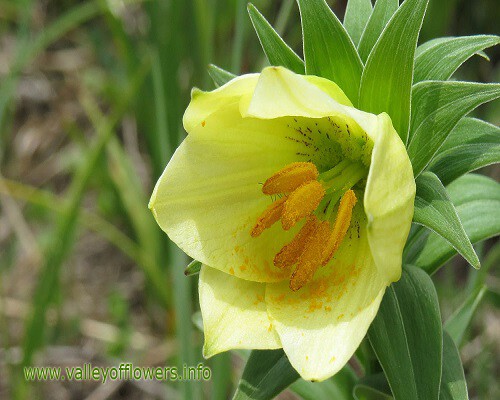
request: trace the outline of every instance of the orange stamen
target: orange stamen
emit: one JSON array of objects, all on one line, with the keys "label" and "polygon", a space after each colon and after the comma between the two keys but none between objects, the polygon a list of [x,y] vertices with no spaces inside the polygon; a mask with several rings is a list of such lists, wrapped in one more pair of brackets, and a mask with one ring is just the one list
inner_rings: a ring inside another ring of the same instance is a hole
[{"label": "orange stamen", "polygon": [[324,244],[330,234],[330,227],[327,221],[319,222],[319,226],[308,242],[298,261],[298,264],[291,277],[289,286],[292,291],[296,291],[303,287],[306,284],[311,281],[315,273],[322,263],[322,257]]},{"label": "orange stamen", "polygon": [[286,268],[295,264],[303,252],[308,241],[315,233],[319,226],[319,220],[314,216],[307,221],[298,233],[292,240],[292,241],[283,247],[276,255],[273,262],[277,268]]},{"label": "orange stamen", "polygon": [[284,204],[288,197],[284,197],[274,202],[269,206],[266,209],[257,220],[256,225],[252,229],[250,233],[252,237],[258,237],[266,229],[270,227],[279,220],[282,214]]},{"label": "orange stamen", "polygon": [[352,211],[357,201],[357,199],[353,190],[347,190],[344,194],[340,202],[337,216],[334,223],[333,229],[324,247],[323,254],[322,266],[326,265],[331,259],[340,246],[350,226],[352,215]]},{"label": "orange stamen", "polygon": [[288,193],[293,191],[303,184],[310,181],[316,180],[319,175],[317,168],[312,162],[296,162],[286,166],[267,179],[262,188],[262,192],[267,195],[283,193]]},{"label": "orange stamen", "polygon": [[[291,241],[283,247],[275,256],[273,262],[274,266],[281,269],[288,268],[297,264],[290,278],[289,288],[293,291],[297,291],[311,281],[319,268],[326,265],[332,258],[343,242],[351,224],[353,210],[357,202],[355,192],[350,189],[345,192],[340,200],[337,215],[332,227],[329,221],[320,221],[314,213],[327,192],[322,183],[318,181],[319,174],[315,165],[310,162],[297,162],[286,166],[266,180],[262,188],[262,192],[267,195],[288,194],[274,202],[260,215],[250,233],[253,238],[262,234],[264,230],[270,227],[280,219],[284,230],[289,230],[303,218],[307,218],[306,222]],[[329,219],[338,197],[333,196],[328,211],[323,209],[324,218]]]},{"label": "orange stamen", "polygon": [[317,181],[310,181],[303,184],[292,192],[289,196],[284,206],[281,218],[282,222],[282,226],[284,230],[288,230],[294,226],[298,221],[312,213],[318,206],[325,194],[325,190],[322,184]]}]

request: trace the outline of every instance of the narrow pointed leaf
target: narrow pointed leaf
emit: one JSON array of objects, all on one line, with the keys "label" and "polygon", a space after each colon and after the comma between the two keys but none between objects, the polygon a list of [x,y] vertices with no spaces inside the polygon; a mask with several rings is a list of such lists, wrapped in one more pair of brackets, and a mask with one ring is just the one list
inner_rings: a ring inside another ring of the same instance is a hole
[{"label": "narrow pointed leaf", "polygon": [[445,331],[443,334],[443,359],[441,385],[439,396],[439,400],[468,400],[467,388],[462,364],[458,350],[450,335]]},{"label": "narrow pointed leaf", "polygon": [[481,168],[494,163],[500,163],[500,128],[483,121],[472,118],[463,118],[453,129],[444,143],[439,149],[437,154],[429,165],[428,169],[436,174],[445,185],[468,172]]},{"label": "narrow pointed leaf", "polygon": [[298,0],[302,23],[305,65],[307,74],[320,76],[334,81],[345,93],[354,105],[357,105],[359,88],[362,71],[362,63],[351,39],[343,26],[324,0]]},{"label": "narrow pointed leaf", "polygon": [[426,80],[448,80],[457,69],[466,61],[475,54],[487,48],[500,43],[500,37],[491,35],[476,35],[478,36],[455,37],[451,37],[435,39],[429,42],[423,49],[417,48],[417,53],[415,61],[414,83]]},{"label": "narrow pointed leaf", "polygon": [[374,8],[366,27],[361,36],[358,47],[358,51],[363,62],[366,62],[370,53],[385,27],[400,5],[398,0],[377,0]]},{"label": "narrow pointed leaf", "polygon": [[251,20],[260,42],[270,64],[276,66],[283,66],[299,74],[304,74],[305,70],[303,61],[283,40],[264,17],[253,4],[249,3],[248,6],[248,12]]},{"label": "narrow pointed leaf", "polygon": [[272,399],[298,379],[299,375],[291,365],[282,349],[277,350],[253,350],[247,362],[233,400],[242,400],[246,399],[259,400],[265,400]]},{"label": "narrow pointed leaf", "polygon": [[417,193],[416,191],[414,221],[434,231],[445,239],[477,270],[480,266],[480,262],[468,237],[462,225],[456,210],[439,178],[434,174],[430,172],[425,172],[416,179]]},{"label": "narrow pointed leaf", "polygon": [[332,399],[339,400],[352,400],[352,393],[357,377],[353,370],[347,365],[332,377],[327,380],[320,382],[311,382],[300,379],[298,380],[290,386],[290,390],[300,396],[304,400]]},{"label": "narrow pointed leaf", "polygon": [[433,158],[459,120],[480,105],[500,97],[500,84],[486,84],[466,82],[432,81],[425,81],[417,84],[413,87],[412,98],[412,104],[413,110],[411,124],[411,136],[408,151],[414,170],[414,175],[418,176]]},{"label": "narrow pointed leaf", "polygon": [[420,30],[427,5],[428,0],[406,0],[396,12],[378,40],[368,58],[362,77],[360,92],[359,107],[365,111],[375,113],[387,112],[391,118],[394,126],[403,141],[407,143],[410,112],[411,90],[413,75],[414,54]]},{"label": "narrow pointed leaf", "polygon": [[387,290],[378,313],[368,332],[369,339],[385,374],[395,400],[427,400],[438,399],[442,361],[442,329],[437,294],[430,278],[423,270],[410,266],[404,268],[401,280],[391,285]]},{"label": "narrow pointed leaf", "polygon": [[208,72],[210,76],[214,82],[217,88],[223,85],[231,80],[237,76],[213,64],[208,65]]},{"label": "narrow pointed leaf", "polygon": [[[500,220],[497,215],[500,208],[500,183],[484,176],[473,174],[467,174],[457,179],[447,187],[448,194],[454,204],[467,235],[472,243],[478,242],[500,234]],[[456,250],[444,239],[438,235],[430,232],[422,227],[413,232],[410,236],[404,254],[405,263],[410,263],[419,267],[431,274],[456,254]]]},{"label": "narrow pointed leaf", "polygon": [[355,400],[392,400],[393,398],[391,394],[390,388],[385,377],[383,373],[373,375],[369,375],[362,378],[356,385],[353,391],[353,395]]},{"label": "narrow pointed leaf", "polygon": [[349,0],[347,4],[344,19],[343,24],[350,36],[354,44],[358,45],[359,41],[373,10],[371,0]]},{"label": "narrow pointed leaf", "polygon": [[478,51],[476,54],[481,57],[485,59],[486,61],[490,62],[491,60],[489,56],[483,51]]},{"label": "narrow pointed leaf", "polygon": [[392,396],[379,390],[378,389],[363,385],[358,385],[354,390],[354,399],[357,400],[393,400]]},{"label": "narrow pointed leaf", "polygon": [[444,326],[446,331],[447,331],[458,347],[462,342],[465,332],[470,323],[475,312],[478,306],[487,290],[486,286],[479,287],[471,293],[460,307],[449,317]]},{"label": "narrow pointed leaf", "polygon": [[202,263],[196,260],[192,260],[185,269],[184,273],[186,276],[190,276],[195,275],[200,273],[202,265]]}]

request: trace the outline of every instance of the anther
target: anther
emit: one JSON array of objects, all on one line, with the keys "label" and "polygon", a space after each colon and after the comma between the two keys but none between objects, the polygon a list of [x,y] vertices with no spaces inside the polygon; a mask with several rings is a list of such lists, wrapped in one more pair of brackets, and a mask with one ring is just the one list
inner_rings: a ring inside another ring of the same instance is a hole
[{"label": "anther", "polygon": [[323,259],[321,263],[322,266],[326,265],[331,259],[340,246],[350,226],[352,215],[352,211],[357,201],[357,199],[353,190],[349,190],[345,192],[340,201],[337,217],[336,217],[332,231],[324,247],[323,254]]},{"label": "anther", "polygon": [[288,230],[294,226],[298,221],[312,213],[318,206],[325,194],[325,190],[322,184],[317,181],[311,181],[303,184],[293,191],[288,197],[283,208],[282,217],[281,215],[282,226],[284,230]]},{"label": "anther", "polygon": [[280,170],[267,179],[262,188],[262,192],[267,195],[283,193],[288,193],[293,191],[303,184],[310,181],[316,180],[319,174],[315,165],[310,162],[297,162],[290,164]]},{"label": "anther", "polygon": [[303,252],[310,238],[313,237],[320,223],[318,219],[314,216],[312,216],[307,221],[295,237],[276,254],[273,261],[274,265],[278,268],[286,268],[295,264]]},{"label": "anther", "polygon": [[319,225],[314,234],[312,235],[298,261],[298,264],[291,276],[289,286],[292,291],[297,291],[313,279],[315,273],[322,264],[322,257],[324,244],[330,233],[330,227],[328,221],[322,221]]},{"label": "anther", "polygon": [[256,225],[252,229],[250,233],[252,237],[257,237],[266,229],[270,227],[279,220],[282,214],[284,204],[287,199],[286,196],[274,202],[269,206],[266,209],[257,220]]}]

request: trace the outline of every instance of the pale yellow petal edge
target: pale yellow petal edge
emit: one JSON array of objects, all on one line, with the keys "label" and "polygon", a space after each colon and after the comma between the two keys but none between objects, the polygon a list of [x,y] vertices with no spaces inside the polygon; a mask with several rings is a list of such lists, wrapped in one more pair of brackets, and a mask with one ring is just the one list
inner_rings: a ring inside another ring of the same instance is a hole
[{"label": "pale yellow petal edge", "polygon": [[373,257],[381,274],[386,277],[387,284],[399,280],[402,272],[402,255],[412,222],[416,189],[413,173],[412,166],[403,143],[397,134],[388,115],[384,113],[378,116],[378,126],[364,198],[364,206],[368,221],[368,239]]},{"label": "pale yellow petal edge", "polygon": [[200,306],[202,315],[205,339],[203,350],[204,357],[208,358],[216,354],[233,349],[273,349],[282,348],[281,343],[267,312],[265,300],[265,284],[243,280],[207,266],[203,266],[199,278],[199,288]]}]

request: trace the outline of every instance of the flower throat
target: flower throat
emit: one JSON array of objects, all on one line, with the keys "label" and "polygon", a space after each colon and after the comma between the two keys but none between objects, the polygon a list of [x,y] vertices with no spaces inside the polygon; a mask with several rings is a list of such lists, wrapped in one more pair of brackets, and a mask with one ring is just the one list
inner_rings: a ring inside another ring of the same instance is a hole
[{"label": "flower throat", "polygon": [[279,251],[274,258],[273,262],[276,267],[282,269],[291,267],[297,264],[290,278],[290,289],[296,291],[312,280],[316,271],[330,261],[340,246],[351,224],[352,213],[357,200],[353,187],[366,177],[367,169],[362,163],[344,159],[333,168],[320,174],[312,162],[297,162],[287,165],[267,179],[262,188],[263,194],[272,196],[277,195],[281,197],[273,202],[258,218],[250,233],[252,237],[257,237],[280,219],[283,230],[289,230],[305,218],[305,223],[294,238]]}]

